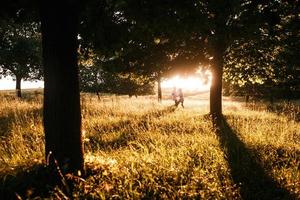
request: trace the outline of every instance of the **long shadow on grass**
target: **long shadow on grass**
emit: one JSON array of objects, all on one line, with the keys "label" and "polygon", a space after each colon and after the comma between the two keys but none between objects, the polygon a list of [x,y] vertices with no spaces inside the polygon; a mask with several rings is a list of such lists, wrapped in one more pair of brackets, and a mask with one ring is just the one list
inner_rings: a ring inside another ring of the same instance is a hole
[{"label": "long shadow on grass", "polygon": [[295,199],[295,197],[291,194],[284,188],[280,187],[278,183],[268,175],[260,164],[256,161],[254,156],[250,152],[242,141],[238,138],[237,134],[230,126],[227,122],[225,118],[223,118],[222,123],[217,127],[216,131],[219,137],[220,142],[225,151],[226,156],[231,172],[234,183],[240,186],[240,192],[242,199],[263,199],[267,200],[282,199]]},{"label": "long shadow on grass", "polygon": [[51,172],[46,166],[41,164],[38,164],[26,169],[21,167],[10,172],[5,172],[2,174],[0,174],[0,198],[4,200],[17,199],[33,199],[36,197],[40,197],[37,199],[42,199],[50,196],[50,192],[54,190],[55,187],[59,187],[61,191],[67,194],[64,185],[62,182],[65,178],[61,179],[56,173]]},{"label": "long shadow on grass", "polygon": [[8,132],[10,129],[11,122],[10,121],[11,117],[8,117],[0,116],[0,128],[1,126],[0,132],[0,136],[5,136],[9,133]]},{"label": "long shadow on grass", "polygon": [[[112,140],[108,141],[104,141],[101,136],[100,134],[95,134],[89,137],[89,141],[90,142],[86,143],[85,148],[92,151],[97,150],[101,150],[118,149],[128,145],[128,142],[132,141],[137,138],[136,137],[135,132],[135,128],[137,127],[142,130],[149,130],[150,125],[152,117],[153,118],[158,118],[173,112],[176,110],[176,106],[168,106],[167,108],[160,110],[150,112],[138,117],[139,118],[127,119],[113,124],[106,127],[107,126],[99,127],[101,131],[110,132],[116,132],[123,131],[119,136]],[[134,125],[132,125],[132,120],[134,120]]]}]

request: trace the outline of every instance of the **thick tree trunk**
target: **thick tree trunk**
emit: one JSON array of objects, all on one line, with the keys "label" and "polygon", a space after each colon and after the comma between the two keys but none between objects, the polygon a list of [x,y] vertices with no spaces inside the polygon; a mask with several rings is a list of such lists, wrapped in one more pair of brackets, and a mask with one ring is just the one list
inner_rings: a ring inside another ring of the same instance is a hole
[{"label": "thick tree trunk", "polygon": [[158,102],[161,102],[162,100],[162,95],[161,82],[161,78],[162,77],[158,76],[158,81],[157,79],[158,85]]},{"label": "thick tree trunk", "polygon": [[16,95],[19,99],[20,98],[22,97],[21,90],[21,77],[20,76],[16,76]]},{"label": "thick tree trunk", "polygon": [[217,120],[217,123],[220,119],[221,121],[222,113],[222,85],[223,65],[224,62],[223,57],[223,53],[219,51],[216,51],[215,53],[213,66],[212,69],[212,79],[210,91],[210,113],[214,120]]},{"label": "thick tree trunk", "polygon": [[77,53],[78,44],[77,40],[78,30],[78,13],[79,15],[78,1],[71,1],[63,0],[59,1],[42,1],[41,10],[42,43],[43,51],[44,79],[45,82],[44,89],[44,123],[46,159],[50,166],[55,166],[55,160],[63,172],[75,172],[84,170],[83,148],[81,134],[81,122],[80,99],[78,74]]}]

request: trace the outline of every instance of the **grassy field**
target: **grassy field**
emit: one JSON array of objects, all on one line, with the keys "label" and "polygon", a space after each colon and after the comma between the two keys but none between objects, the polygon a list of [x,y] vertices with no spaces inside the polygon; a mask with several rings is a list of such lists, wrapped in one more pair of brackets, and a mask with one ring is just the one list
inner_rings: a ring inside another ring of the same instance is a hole
[{"label": "grassy field", "polygon": [[9,95],[0,93],[0,198],[5,199],[13,196],[20,199],[46,198],[59,199],[67,199],[70,195],[77,199],[300,199],[300,137],[299,108],[291,104],[278,105],[271,109],[264,104],[253,104],[246,106],[242,102],[232,101],[228,98],[224,100],[224,120],[220,130],[214,130],[208,116],[208,104],[207,97],[200,94],[193,94],[185,99],[185,108],[172,108],[172,101],[165,99],[162,104],[157,103],[155,97],[145,97],[133,98],[110,96],[112,97],[102,97],[99,101],[96,96],[86,95],[81,96],[86,169],[87,173],[85,177],[66,175],[61,179],[73,182],[74,186],[72,195],[64,185],[56,186],[47,183],[47,175],[41,172],[44,168],[44,140],[42,122],[42,97],[40,93],[36,93],[22,101],[15,99]]}]

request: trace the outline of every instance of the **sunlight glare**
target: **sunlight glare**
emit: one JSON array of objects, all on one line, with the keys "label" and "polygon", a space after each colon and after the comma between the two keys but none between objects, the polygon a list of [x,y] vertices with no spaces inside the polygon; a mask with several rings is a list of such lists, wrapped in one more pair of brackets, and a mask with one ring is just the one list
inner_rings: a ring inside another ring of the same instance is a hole
[{"label": "sunlight glare", "polygon": [[196,91],[208,91],[210,88],[211,78],[212,77],[208,76],[208,81],[206,81],[200,77],[192,76],[185,78],[183,78],[177,75],[177,76],[174,77],[166,80],[162,82],[161,86],[163,87],[161,88],[174,88],[172,87],[180,88],[185,90]]}]

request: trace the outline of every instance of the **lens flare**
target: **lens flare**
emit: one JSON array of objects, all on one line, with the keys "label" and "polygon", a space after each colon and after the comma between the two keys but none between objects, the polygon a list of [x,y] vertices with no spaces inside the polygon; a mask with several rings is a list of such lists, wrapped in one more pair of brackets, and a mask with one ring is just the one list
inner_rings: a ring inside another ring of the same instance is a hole
[{"label": "lens flare", "polygon": [[175,87],[177,88],[181,88],[185,90],[194,91],[207,91],[210,89],[211,77],[212,76],[208,76],[206,79],[199,77],[193,76],[182,78],[184,77],[177,76],[173,77],[162,82],[161,84],[162,88],[171,88]]}]

